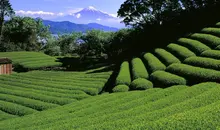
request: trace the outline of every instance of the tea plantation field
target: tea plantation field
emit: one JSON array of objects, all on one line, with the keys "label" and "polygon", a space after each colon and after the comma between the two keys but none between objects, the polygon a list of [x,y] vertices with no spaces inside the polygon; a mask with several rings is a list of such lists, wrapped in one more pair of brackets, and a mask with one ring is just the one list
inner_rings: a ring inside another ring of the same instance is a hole
[{"label": "tea plantation field", "polygon": [[[196,130],[201,129],[220,129],[220,44],[220,23],[211,27],[207,27],[198,32],[179,39],[175,42],[171,43],[165,48],[158,48],[122,62],[119,69],[114,72],[103,67],[96,70],[91,70],[83,72],[45,71],[39,70],[31,71],[24,73],[14,73],[11,75],[0,75],[0,130],[16,130],[20,129],[25,130],[67,130],[71,129],[86,130],[98,130],[102,129],[113,130],[119,130],[141,129],[145,130],[172,129]],[[12,52],[8,53],[0,53],[0,57],[8,57],[12,59],[14,63],[31,68],[40,68],[50,61],[55,64],[54,58],[40,53]],[[42,66],[40,61],[42,57]],[[104,90],[110,90],[106,93]]]},{"label": "tea plantation field", "polygon": [[60,62],[56,62],[56,58],[49,56],[43,53],[37,52],[0,52],[0,57],[5,57],[10,58],[13,62],[14,67],[15,65],[18,66],[18,65],[26,69],[30,70],[34,70],[48,67],[52,67],[61,66],[61,64]]},{"label": "tea plantation field", "polygon": [[133,57],[133,59],[125,61],[122,63],[120,68],[115,83],[115,87],[111,90],[114,92],[123,92],[131,90],[145,90],[149,88],[158,87],[166,88],[175,85],[193,85],[199,83],[210,81],[220,83],[220,32],[219,23],[217,23],[215,27],[208,27],[201,30],[200,32],[192,34],[192,35],[178,39],[175,43],[170,43],[165,49],[158,48],[151,52],[148,52],[138,57]]},{"label": "tea plantation field", "polygon": [[119,129],[127,129],[125,130],[134,129],[185,129],[217,129],[220,125],[219,123],[220,119],[220,85],[216,83],[203,83],[189,87],[184,85],[174,86],[166,89],[156,88],[145,91],[137,91],[120,93],[106,94],[85,99],[78,102],[74,102],[68,105],[39,113],[36,113],[19,118],[2,121],[0,123],[1,129],[8,130],[14,129],[35,130],[41,130],[46,129],[50,130],[71,129],[89,130],[106,129],[112,130]]},{"label": "tea plantation field", "polygon": [[85,72],[70,72],[48,71],[33,71],[25,73],[15,73],[11,75],[0,75],[0,84],[1,82],[0,89],[0,114],[1,112],[0,120],[11,118],[18,116],[22,116],[34,113],[37,113],[41,111],[60,106],[74,102],[78,102],[80,100],[93,96],[98,95],[102,90],[111,74],[111,72],[94,73],[88,74]]}]

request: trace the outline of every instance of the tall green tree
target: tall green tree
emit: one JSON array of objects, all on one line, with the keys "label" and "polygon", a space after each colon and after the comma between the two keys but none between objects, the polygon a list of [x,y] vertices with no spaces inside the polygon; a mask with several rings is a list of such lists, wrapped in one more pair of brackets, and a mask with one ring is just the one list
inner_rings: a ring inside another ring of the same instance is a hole
[{"label": "tall green tree", "polygon": [[2,33],[4,22],[4,20],[5,16],[9,16],[9,17],[13,15],[14,14],[15,14],[9,1],[10,0],[0,0],[0,45],[1,43],[2,37]]}]

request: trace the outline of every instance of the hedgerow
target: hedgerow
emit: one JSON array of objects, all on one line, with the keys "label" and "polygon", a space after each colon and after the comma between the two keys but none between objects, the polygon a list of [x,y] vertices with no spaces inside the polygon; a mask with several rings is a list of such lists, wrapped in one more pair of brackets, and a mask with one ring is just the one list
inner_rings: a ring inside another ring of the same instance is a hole
[{"label": "hedgerow", "polygon": [[220,60],[212,59],[213,58],[198,57],[189,57],[191,58],[187,58],[184,62],[186,64],[187,64],[200,67],[208,68],[213,69],[220,70]]},{"label": "hedgerow", "polygon": [[174,44],[172,43],[168,45],[167,48],[167,49],[181,60],[185,60],[187,58],[192,56],[196,56],[195,53],[194,53],[187,48],[180,45]]},{"label": "hedgerow", "polygon": [[220,59],[220,50],[210,50],[203,52],[201,55],[201,56],[206,57],[217,59]]},{"label": "hedgerow", "polygon": [[0,111],[1,110],[10,114],[14,115],[23,116],[29,114],[33,114],[31,113],[38,112],[36,110],[26,107],[16,104],[8,102],[2,101],[0,99],[0,105],[1,103],[0,107]]},{"label": "hedgerow", "polygon": [[210,50],[210,48],[204,44],[196,40],[194,40],[186,38],[180,38],[178,41],[179,44],[188,48],[192,51],[199,55],[203,52],[207,50]]},{"label": "hedgerow", "polygon": [[0,100],[1,100],[14,103],[24,106],[40,111],[56,107],[59,105],[44,102],[36,100],[25,98],[11,95],[7,94],[1,94],[0,92]]},{"label": "hedgerow", "polygon": [[187,81],[182,77],[178,76],[174,74],[168,73],[170,72],[161,71],[157,71],[153,73],[152,73],[150,77],[150,79],[154,84],[154,86],[159,87],[166,88],[164,87],[169,87],[175,85],[186,85],[187,83]]},{"label": "hedgerow", "polygon": [[154,88],[153,87],[152,81],[151,83],[149,80],[141,78],[137,78],[139,79],[135,79],[134,82],[133,80],[130,86],[130,89],[133,90],[145,90],[150,88]]},{"label": "hedgerow", "polygon": [[168,66],[169,65],[175,63],[181,63],[181,61],[169,52],[163,49],[157,48],[159,49],[155,49],[155,52],[156,54],[163,63]]},{"label": "hedgerow", "polygon": [[220,45],[215,48],[218,50],[220,50]]},{"label": "hedgerow", "polygon": [[165,70],[166,68],[166,66],[156,57],[152,54],[150,53],[146,53],[145,55],[144,53],[143,61],[145,62],[146,66],[148,69],[150,73],[154,72],[158,70]]},{"label": "hedgerow", "polygon": [[131,77],[130,73],[129,64],[127,61],[124,61],[121,65],[119,72],[119,73],[116,79],[116,84],[115,82],[116,86],[119,85],[128,85],[129,86],[131,82]]},{"label": "hedgerow", "polygon": [[130,88],[126,85],[118,85],[114,87],[112,91],[115,92],[127,92],[129,89]]},{"label": "hedgerow", "polygon": [[131,68],[132,72],[133,80],[139,78],[147,78],[145,79],[149,78],[149,75],[147,71],[145,66],[140,58],[133,58],[131,62],[132,68],[131,66],[132,70]]},{"label": "hedgerow", "polygon": [[0,119],[0,121],[8,119],[17,117],[18,116],[14,115],[4,112],[0,110],[0,116],[1,114]]},{"label": "hedgerow", "polygon": [[215,82],[219,82],[220,84],[220,71],[218,71],[210,69],[203,68],[191,66],[192,65],[180,64],[177,63],[173,64],[168,67],[167,67],[166,71],[170,72],[185,78],[186,79],[188,79],[186,80],[191,82],[189,83],[198,83],[210,81]]},{"label": "hedgerow", "polygon": [[220,28],[214,28],[208,27],[210,28],[205,28],[200,31],[203,33],[205,33],[214,35],[220,37]]},{"label": "hedgerow", "polygon": [[220,46],[220,38],[219,37],[208,34],[195,33],[191,35],[190,38],[198,40],[202,42],[212,48],[216,48],[219,44]]}]

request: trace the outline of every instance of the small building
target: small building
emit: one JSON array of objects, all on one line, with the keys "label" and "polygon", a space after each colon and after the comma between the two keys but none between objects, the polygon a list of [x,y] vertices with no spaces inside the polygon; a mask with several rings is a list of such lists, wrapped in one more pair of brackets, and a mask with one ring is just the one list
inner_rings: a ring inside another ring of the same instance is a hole
[{"label": "small building", "polygon": [[0,58],[0,75],[3,74],[11,74],[12,72],[12,61],[10,59],[6,58]]}]

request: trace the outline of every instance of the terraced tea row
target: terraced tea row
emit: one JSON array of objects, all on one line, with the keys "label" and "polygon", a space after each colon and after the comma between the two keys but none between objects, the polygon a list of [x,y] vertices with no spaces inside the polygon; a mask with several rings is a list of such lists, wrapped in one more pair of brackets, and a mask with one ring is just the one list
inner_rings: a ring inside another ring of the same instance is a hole
[{"label": "terraced tea row", "polygon": [[219,127],[220,117],[219,119],[220,99],[220,85],[215,83],[204,83],[188,87],[183,85],[175,86],[165,89],[157,88],[149,89],[146,91],[137,91],[122,93],[106,94],[85,99],[79,102],[75,102],[68,105],[39,113],[32,114],[24,117],[7,120],[0,122],[1,129],[21,129],[34,130],[51,129],[55,130],[62,129],[91,129],[89,130],[98,129],[173,129],[177,128],[186,129],[215,129]]},{"label": "terraced tea row", "polygon": [[63,73],[65,72],[41,71],[32,71],[30,72],[17,74],[7,75],[1,75],[0,78],[1,85],[0,88],[0,110],[1,116],[0,120],[11,118],[18,116],[22,116],[34,113],[56,107],[74,102],[96,95],[100,93],[111,74],[111,72],[94,73],[88,74],[85,72],[69,72]]},{"label": "terraced tea row", "polygon": [[136,89],[137,90],[147,89],[153,87],[169,87],[173,85],[191,85],[202,82],[207,81],[220,82],[220,50],[218,50],[220,47],[220,28],[211,27],[202,29],[200,33],[196,33],[191,35],[186,38],[182,38],[178,39],[176,43],[172,43],[168,45],[166,49],[157,48],[154,52],[150,53],[150,52],[144,54],[140,57],[135,57],[129,61],[124,61],[119,69],[119,73],[116,79],[115,89],[113,87],[113,92],[127,91]]},{"label": "terraced tea row", "polygon": [[33,70],[42,68],[51,67],[61,66],[61,64],[60,62],[56,62],[56,58],[46,55],[42,53],[36,52],[0,52],[0,57],[5,57],[9,58],[13,61],[13,65],[17,67],[20,66],[24,68],[24,69]]}]

